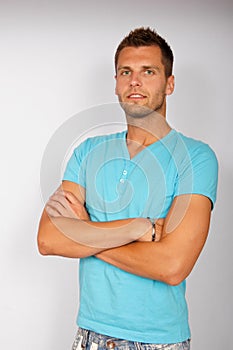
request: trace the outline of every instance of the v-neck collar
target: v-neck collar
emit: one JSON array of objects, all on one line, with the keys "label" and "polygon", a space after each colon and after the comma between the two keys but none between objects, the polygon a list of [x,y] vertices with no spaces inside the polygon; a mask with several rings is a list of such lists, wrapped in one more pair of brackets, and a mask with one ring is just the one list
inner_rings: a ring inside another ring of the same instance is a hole
[{"label": "v-neck collar", "polygon": [[123,131],[123,139],[124,153],[127,159],[131,161],[133,161],[137,159],[137,158],[141,158],[144,152],[149,150],[154,149],[152,150],[158,149],[169,140],[171,136],[172,136],[177,132],[173,129],[171,129],[164,137],[147,146],[135,155],[136,156],[130,157],[130,155],[127,144],[127,130]]}]

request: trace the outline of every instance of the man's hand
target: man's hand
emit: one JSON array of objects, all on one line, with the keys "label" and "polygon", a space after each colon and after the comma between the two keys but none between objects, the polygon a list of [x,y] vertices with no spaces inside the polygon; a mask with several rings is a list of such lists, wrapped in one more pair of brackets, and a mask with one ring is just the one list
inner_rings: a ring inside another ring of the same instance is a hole
[{"label": "man's hand", "polygon": [[[155,219],[155,242],[156,242],[160,241],[162,237],[163,229],[165,218],[158,218],[160,219]],[[146,234],[139,238],[137,241],[144,242],[148,242],[152,241],[152,224],[150,230],[146,232]]]},{"label": "man's hand", "polygon": [[[90,220],[88,214],[83,205],[73,193],[62,189],[60,186],[57,191],[51,196],[45,207],[48,215],[53,218],[58,217],[63,217],[67,218],[78,219],[86,221]],[[158,242],[162,237],[163,227],[165,218],[155,219],[155,241]],[[148,242],[152,241],[152,224],[151,227],[143,236],[138,239],[138,241],[143,242]]]},{"label": "man's hand", "polygon": [[60,186],[57,191],[50,197],[45,207],[47,214],[51,217],[63,217],[84,220],[90,220],[88,214],[83,205],[73,193],[62,189]]}]

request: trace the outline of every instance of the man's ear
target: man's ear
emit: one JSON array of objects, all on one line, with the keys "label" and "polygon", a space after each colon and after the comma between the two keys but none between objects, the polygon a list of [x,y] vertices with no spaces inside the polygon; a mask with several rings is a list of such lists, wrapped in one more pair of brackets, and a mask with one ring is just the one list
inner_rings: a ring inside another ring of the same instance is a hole
[{"label": "man's ear", "polygon": [[175,86],[175,79],[174,75],[172,75],[167,78],[166,91],[166,95],[171,95],[173,93]]},{"label": "man's ear", "polygon": [[117,76],[117,75],[114,76],[115,80],[115,95],[118,95],[117,86],[116,82]]}]

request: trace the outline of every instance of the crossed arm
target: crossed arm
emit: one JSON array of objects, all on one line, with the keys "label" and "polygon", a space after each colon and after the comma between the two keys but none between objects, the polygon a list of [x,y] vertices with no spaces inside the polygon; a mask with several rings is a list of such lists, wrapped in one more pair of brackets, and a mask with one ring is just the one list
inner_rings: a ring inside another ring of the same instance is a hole
[{"label": "crossed arm", "polygon": [[[68,181],[64,181],[61,188],[52,195],[43,212],[40,222],[38,236],[38,247],[41,254],[46,255],[57,255],[75,258],[81,258],[94,255],[106,249],[124,245],[136,240],[142,241],[151,240],[152,234],[152,227],[151,222],[147,219],[141,218],[120,220],[108,222],[96,222],[90,221],[88,214],[84,206],[85,193],[83,187]],[[158,222],[158,240],[160,237],[161,230]]]},{"label": "crossed arm", "polygon": [[199,256],[206,240],[209,227],[211,208],[211,204],[209,199],[201,195],[186,195],[175,198],[164,224],[162,237],[160,241],[155,243],[147,242],[134,242],[128,245],[102,252],[96,255],[100,259],[126,271],[137,275],[156,280],[162,281],[171,285],[176,285],[180,283],[189,275]]},{"label": "crossed arm", "polygon": [[[50,254],[74,257],[84,257],[93,255],[102,260],[128,272],[152,279],[159,280],[172,285],[178,284],[188,276],[196,262],[206,240],[208,232],[211,212],[211,202],[207,197],[200,195],[192,194],[194,195],[182,195],[175,198],[164,223],[162,235],[157,242],[149,242],[149,238],[151,234],[151,229],[146,220],[142,219],[142,226],[139,225],[140,219],[132,220],[137,226],[130,226],[129,243],[121,246],[109,249],[104,248],[87,246],[77,243],[60,232],[58,228],[49,218],[45,210],[43,213],[40,224],[38,236],[38,244],[40,252],[45,255]],[[62,184],[64,189],[73,193],[78,199],[81,205],[77,206],[79,213],[79,217],[84,220],[89,218],[88,217],[84,207],[84,196],[79,186],[67,181]],[[130,223],[130,219],[121,222],[103,223],[92,223],[93,227],[101,229],[108,227],[117,229]],[[137,235],[140,230],[145,231],[147,227],[147,231],[142,241],[136,241],[132,238],[135,230],[137,231]]]}]

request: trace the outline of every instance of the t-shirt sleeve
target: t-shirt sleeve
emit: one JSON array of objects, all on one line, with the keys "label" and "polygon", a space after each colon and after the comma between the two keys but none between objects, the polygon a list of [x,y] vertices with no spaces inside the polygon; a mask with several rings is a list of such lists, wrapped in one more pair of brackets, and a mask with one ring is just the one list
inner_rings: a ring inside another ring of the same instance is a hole
[{"label": "t-shirt sleeve", "polygon": [[206,144],[202,144],[191,152],[190,152],[183,163],[178,172],[177,180],[175,188],[175,196],[183,194],[199,194],[203,195],[207,197],[212,201],[212,209],[216,200],[218,176],[218,162],[215,154],[211,148]]},{"label": "t-shirt sleeve", "polygon": [[66,180],[77,183],[78,184],[85,188],[86,187],[85,174],[85,166],[87,155],[87,141],[82,142],[77,148],[75,148],[67,164],[62,180]]}]

